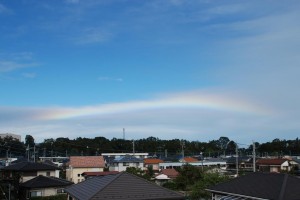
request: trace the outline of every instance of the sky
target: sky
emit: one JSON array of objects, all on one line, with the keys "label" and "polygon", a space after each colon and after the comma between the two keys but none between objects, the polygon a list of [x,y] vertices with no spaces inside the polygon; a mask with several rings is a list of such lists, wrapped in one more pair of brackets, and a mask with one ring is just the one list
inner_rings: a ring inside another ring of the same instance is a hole
[{"label": "sky", "polygon": [[275,139],[296,139],[300,132],[300,78],[300,0],[283,1],[261,0],[242,1],[238,0],[42,0],[0,0],[0,133],[13,133],[21,135],[23,139],[29,134],[38,142],[48,138],[66,137],[73,139],[80,137],[91,138],[101,136],[108,138],[123,138],[123,127],[126,139],[140,139],[152,136],[162,139],[182,139],[206,142],[224,136],[239,143],[249,144],[253,141],[266,142]]}]

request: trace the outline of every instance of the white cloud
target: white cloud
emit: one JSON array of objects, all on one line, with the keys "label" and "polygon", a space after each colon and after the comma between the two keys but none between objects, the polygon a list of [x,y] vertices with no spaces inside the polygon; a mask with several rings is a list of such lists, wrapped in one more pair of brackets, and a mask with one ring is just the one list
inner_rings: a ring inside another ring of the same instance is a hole
[{"label": "white cloud", "polygon": [[[33,61],[33,54],[30,52],[22,52],[20,53],[13,53],[9,54],[3,53],[0,54],[0,74],[7,73],[23,69],[37,66],[38,64]],[[26,77],[26,72],[25,75]]]},{"label": "white cloud", "polygon": [[[122,128],[126,128],[126,138],[143,138],[152,136],[164,139],[183,138],[191,140],[202,140],[206,141],[216,139],[222,135],[226,135],[230,138],[234,138],[240,142],[246,143],[252,140],[252,134],[261,133],[260,138],[254,138],[260,140],[272,139],[281,131],[291,131],[291,129],[298,129],[300,125],[292,118],[297,119],[296,116],[286,118],[281,116],[273,115],[278,110],[275,109],[269,114],[270,105],[266,106],[261,105],[259,106],[250,99],[245,99],[229,94],[221,93],[217,91],[210,90],[210,93],[197,91],[186,93],[181,93],[164,95],[157,98],[140,101],[123,102],[73,108],[61,108],[57,107],[39,108],[11,108],[0,107],[0,132],[13,132],[21,134],[29,133],[40,140],[46,138],[63,136],[71,138],[103,136],[108,138],[117,137],[122,137]],[[282,126],[279,122],[290,125],[294,126]]]}]

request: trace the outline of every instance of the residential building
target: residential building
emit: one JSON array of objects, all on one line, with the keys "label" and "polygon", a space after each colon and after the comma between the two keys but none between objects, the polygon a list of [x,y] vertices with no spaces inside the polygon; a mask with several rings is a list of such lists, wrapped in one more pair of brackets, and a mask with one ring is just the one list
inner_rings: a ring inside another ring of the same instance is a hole
[{"label": "residential building", "polygon": [[104,170],[105,166],[105,162],[103,156],[71,156],[70,159],[69,163],[67,165],[66,172],[66,176],[67,180],[74,182],[75,184],[80,182],[84,180],[84,176],[82,174],[85,172],[101,172]]},{"label": "residential building", "polygon": [[164,161],[160,159],[154,158],[148,158],[144,159],[144,166],[146,171],[148,168],[149,167],[153,167],[151,168],[155,171],[158,171],[159,169],[159,163],[163,163]]},{"label": "residential building", "polygon": [[285,159],[277,158],[279,159],[258,159],[256,162],[257,168],[258,166],[259,171],[264,172],[274,172],[289,171],[291,170],[291,166],[289,162],[289,160]]},{"label": "residential building", "polygon": [[42,196],[43,197],[56,195],[65,193],[64,188],[73,184],[74,183],[63,179],[62,179],[54,177],[48,177],[40,175],[30,180],[25,182],[20,185],[20,199],[29,199],[32,197]]},{"label": "residential building", "polygon": [[160,173],[161,174],[158,174],[155,178],[155,183],[159,185],[162,185],[167,182],[170,181],[174,180],[179,174],[174,168],[169,168],[171,169],[162,169]]},{"label": "residential building", "polygon": [[182,158],[178,161],[185,163],[199,162],[199,160],[195,158],[191,157],[186,157]]},{"label": "residential building", "polygon": [[267,173],[257,172],[255,173],[250,173],[244,176],[239,177],[231,180],[211,187],[206,190],[212,193],[212,200],[231,200],[235,199],[244,200],[293,200],[300,199],[300,179],[296,177],[287,174],[273,173]]},{"label": "residential building", "polygon": [[125,155],[127,156],[119,157],[113,160],[109,168],[109,171],[117,171],[119,172],[126,171],[127,167],[133,167],[140,168],[142,171],[144,168],[144,166],[143,159],[134,157],[135,156]]},{"label": "residential building", "polygon": [[[187,164],[191,165],[199,167],[211,167],[224,168],[226,165],[226,161],[209,161],[203,160],[205,161],[191,162]],[[178,168],[183,167],[181,166],[185,165],[188,163],[180,162],[166,162],[162,163],[159,163],[160,170],[161,169]]]},{"label": "residential building", "polygon": [[[238,167],[239,171],[253,172],[253,159],[252,157],[244,156],[242,157],[238,157]],[[236,171],[237,158],[235,157],[230,157],[226,159],[226,170],[229,171]]]},{"label": "residential building", "polygon": [[13,179],[17,174],[20,175],[20,183],[25,182],[30,180],[40,175],[46,176],[50,177],[50,176],[59,178],[59,174],[60,168],[59,168],[55,166],[43,163],[25,162],[20,162],[18,163],[12,164],[8,166],[1,169],[2,173],[2,179],[9,180],[9,179]]},{"label": "residential building", "polygon": [[82,177],[83,175],[85,179],[92,178],[96,176],[103,176],[110,175],[114,175],[120,173],[117,171],[104,171],[102,172],[86,172],[82,173]]},{"label": "residential building", "polygon": [[166,199],[171,200],[183,200],[186,198],[181,194],[176,192],[159,186],[144,179],[128,173],[122,171],[122,173],[100,177],[94,177],[76,185],[71,186],[65,189],[68,194],[68,200],[100,200],[104,199],[109,200],[160,200]]},{"label": "residential building", "polygon": [[114,159],[116,158],[123,157],[127,155],[137,157],[135,158],[140,158],[144,159],[148,157],[150,155],[147,153],[102,153],[101,155],[105,157],[113,157]]}]

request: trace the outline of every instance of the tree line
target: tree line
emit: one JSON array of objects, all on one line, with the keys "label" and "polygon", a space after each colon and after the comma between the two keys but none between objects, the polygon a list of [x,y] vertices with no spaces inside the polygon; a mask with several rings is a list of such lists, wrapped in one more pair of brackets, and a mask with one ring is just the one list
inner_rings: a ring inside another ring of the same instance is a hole
[{"label": "tree line", "polygon": [[[208,142],[182,140],[178,139],[164,140],[155,137],[151,137],[140,139],[134,141],[115,138],[110,140],[104,137],[87,138],[79,137],[75,139],[71,139],[63,137],[46,139],[40,143],[36,143],[34,139],[31,135],[26,135],[24,143],[11,137],[0,138],[0,157],[19,157],[46,156],[68,156],[83,155],[81,156],[101,155],[101,153],[131,153],[134,149],[135,153],[142,152],[148,152],[151,156],[164,157],[170,157],[183,154],[183,150],[185,156],[193,156],[216,157],[226,155],[235,154],[236,143],[227,137],[221,137],[216,140],[212,140]],[[286,140],[274,139],[273,141],[264,143],[255,142],[256,154],[260,156],[269,156],[300,155],[300,142],[298,138],[291,140]],[[241,155],[251,155],[253,150],[253,146],[238,144],[239,154]]]}]

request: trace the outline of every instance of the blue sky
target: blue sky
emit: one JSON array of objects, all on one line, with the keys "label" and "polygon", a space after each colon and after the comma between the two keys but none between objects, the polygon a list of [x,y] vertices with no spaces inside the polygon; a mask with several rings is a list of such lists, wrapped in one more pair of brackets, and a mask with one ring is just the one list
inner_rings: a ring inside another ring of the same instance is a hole
[{"label": "blue sky", "polygon": [[253,139],[262,142],[277,138],[284,139],[295,139],[300,131],[299,108],[300,43],[300,1],[292,0],[287,2],[266,0],[241,1],[233,0],[50,0],[37,1],[28,0],[0,0],[0,93],[0,132],[11,132],[22,135],[31,134],[40,142],[45,138],[65,136],[70,138],[103,136],[109,138],[122,138],[122,128],[126,129],[128,139],[142,138],[152,136],[164,139],[180,138],[191,140],[207,141],[225,136],[248,145]]}]

